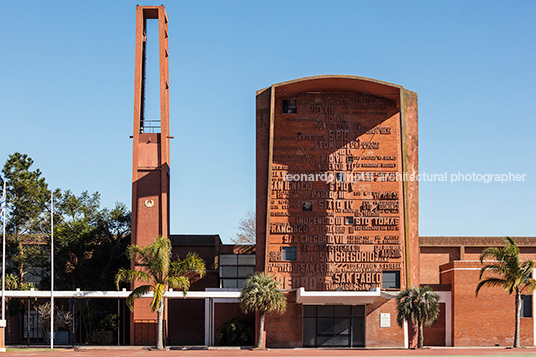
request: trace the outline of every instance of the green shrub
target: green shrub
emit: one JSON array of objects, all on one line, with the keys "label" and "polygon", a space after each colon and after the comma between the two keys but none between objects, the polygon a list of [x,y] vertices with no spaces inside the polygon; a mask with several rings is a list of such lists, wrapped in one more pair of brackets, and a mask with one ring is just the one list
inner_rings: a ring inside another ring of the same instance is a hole
[{"label": "green shrub", "polygon": [[115,340],[114,332],[112,331],[93,331],[91,334],[90,338],[90,342],[91,344],[104,345],[111,345]]},{"label": "green shrub", "polygon": [[216,333],[216,343],[221,346],[249,346],[254,345],[254,319],[241,320],[234,318],[219,327]]}]

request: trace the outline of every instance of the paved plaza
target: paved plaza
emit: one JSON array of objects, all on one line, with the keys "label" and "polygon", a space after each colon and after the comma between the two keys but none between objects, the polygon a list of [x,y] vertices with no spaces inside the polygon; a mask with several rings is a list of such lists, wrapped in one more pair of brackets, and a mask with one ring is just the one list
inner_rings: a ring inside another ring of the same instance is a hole
[{"label": "paved plaza", "polygon": [[123,356],[127,357],[148,356],[182,356],[191,357],[220,356],[224,357],[241,356],[255,357],[259,356],[274,357],[279,356],[283,357],[290,356],[383,356],[507,356],[536,356],[536,347],[524,348],[515,350],[506,348],[428,348],[417,350],[395,349],[276,349],[260,350],[238,349],[214,349],[172,348],[160,351],[143,348],[98,348],[85,347],[83,348],[61,348],[52,350],[44,348],[8,348],[4,356],[45,356],[49,357],[58,356],[64,357],[73,355],[82,357],[103,356]]}]

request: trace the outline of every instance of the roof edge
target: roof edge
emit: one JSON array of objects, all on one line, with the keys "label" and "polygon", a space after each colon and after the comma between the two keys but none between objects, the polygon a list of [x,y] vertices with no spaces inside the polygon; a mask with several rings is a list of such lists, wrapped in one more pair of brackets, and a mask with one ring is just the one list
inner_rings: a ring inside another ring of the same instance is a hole
[{"label": "roof edge", "polygon": [[256,91],[257,95],[262,92],[271,87],[277,87],[295,83],[306,81],[322,79],[347,79],[365,81],[387,86],[389,87],[406,90],[403,86],[388,82],[371,78],[359,76],[352,75],[336,74],[331,74],[327,75],[308,76],[290,80],[277,83],[273,84],[269,86]]}]

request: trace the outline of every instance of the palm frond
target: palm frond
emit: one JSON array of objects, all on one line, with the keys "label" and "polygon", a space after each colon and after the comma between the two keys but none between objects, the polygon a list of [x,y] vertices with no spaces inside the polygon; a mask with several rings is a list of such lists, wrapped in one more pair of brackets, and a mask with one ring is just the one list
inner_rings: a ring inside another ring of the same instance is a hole
[{"label": "palm frond", "polygon": [[[147,247],[142,247],[138,245],[129,245],[127,248],[127,256],[128,256],[130,260],[146,260],[146,255]],[[140,264],[144,264],[141,261],[137,263]]]},{"label": "palm frond", "polygon": [[172,263],[170,267],[169,276],[193,276],[198,275],[202,278],[206,272],[206,268],[203,259],[199,257],[198,253],[188,253],[184,259],[178,260]]},{"label": "palm frond", "polygon": [[246,313],[258,311],[262,314],[269,312],[283,313],[286,309],[287,299],[279,289],[278,284],[271,275],[264,273],[255,273],[247,279],[244,287],[241,292],[240,298],[240,303],[242,310]]},{"label": "palm frond", "polygon": [[507,291],[510,287],[507,280],[502,278],[488,278],[484,280],[481,280],[478,284],[476,288],[475,294],[477,297],[479,292],[482,287],[501,287],[505,289]]},{"label": "palm frond", "polygon": [[520,292],[525,292],[530,294],[534,293],[533,292],[536,288],[536,280],[531,278],[526,281],[525,282],[523,286],[520,290]]},{"label": "palm frond", "polygon": [[489,248],[484,249],[481,254],[479,260],[480,258],[481,263],[485,260],[491,258],[495,260],[500,260],[502,252],[500,248],[493,247],[489,247]]},{"label": "palm frond", "polygon": [[133,311],[134,305],[134,301],[135,299],[140,297],[147,293],[151,290],[151,286],[149,285],[141,285],[133,290],[129,295],[126,300],[126,303],[128,307],[131,311]]},{"label": "palm frond", "polygon": [[119,284],[122,282],[130,283],[134,281],[138,281],[146,283],[151,283],[151,276],[145,272],[140,270],[133,270],[122,268],[120,268],[118,272],[115,276],[115,283],[118,290],[119,288]]},{"label": "palm frond", "polygon": [[[487,264],[481,268],[479,280],[480,280],[475,292],[477,296],[481,288],[485,286],[494,287],[501,287],[511,295],[516,291],[522,291],[526,288],[530,290],[533,284],[530,281],[534,267],[534,262],[530,260],[520,263],[519,248],[511,237],[505,237],[505,246],[501,248],[496,247],[492,247],[484,249],[480,257],[481,262],[487,258],[494,258],[495,261]],[[490,277],[484,277],[485,272],[490,271]]]},{"label": "palm frond", "polygon": [[153,288],[154,294],[151,303],[152,312],[158,310],[163,302],[165,290],[167,286],[181,290],[185,293],[190,289],[190,277],[196,274],[202,276],[205,274],[205,265],[202,259],[196,254],[188,254],[184,260],[172,261],[172,248],[170,240],[165,237],[159,236],[155,238],[154,242],[144,247],[134,245],[128,246],[127,253],[131,259],[135,259],[137,265],[142,267],[138,270],[120,269],[115,277],[115,282],[118,289],[121,282],[128,282],[139,281],[146,284],[137,288],[131,293],[127,299],[127,304],[131,310],[133,306],[134,299],[148,292]]},{"label": "palm frond", "polygon": [[190,286],[190,282],[188,278],[184,276],[171,276],[167,278],[167,282],[170,287],[174,289],[181,290],[185,294],[185,296],[188,291]]},{"label": "palm frond", "polygon": [[509,273],[508,272],[507,268],[504,263],[498,262],[494,263],[488,264],[481,268],[480,272],[479,281],[483,277],[486,271],[490,271],[492,274],[496,274],[500,275]]},{"label": "palm frond", "polygon": [[423,323],[428,326],[432,325],[437,321],[437,317],[439,313],[439,296],[428,286],[418,287],[417,285],[402,291],[398,294],[396,299],[397,303],[397,324],[402,327],[405,321],[410,321],[414,323]]},{"label": "palm frond", "polygon": [[520,271],[520,278],[521,282],[523,282],[532,277],[533,270],[534,268],[534,261],[530,260],[527,260],[521,264]]},{"label": "palm frond", "polygon": [[165,286],[164,284],[157,283],[155,286],[154,291],[154,295],[150,305],[151,309],[153,312],[157,311],[160,307],[163,301],[163,298]]},{"label": "palm frond", "polygon": [[147,259],[148,257],[147,266],[149,271],[155,278],[156,282],[162,283],[165,279],[165,275],[168,273],[171,260],[172,251],[171,247],[171,243],[169,239],[162,236],[158,236],[152,244],[148,246]]}]

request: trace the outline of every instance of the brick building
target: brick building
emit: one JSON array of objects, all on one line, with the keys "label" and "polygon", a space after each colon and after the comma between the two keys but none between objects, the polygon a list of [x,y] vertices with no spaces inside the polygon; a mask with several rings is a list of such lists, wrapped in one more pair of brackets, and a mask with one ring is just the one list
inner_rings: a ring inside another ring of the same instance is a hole
[{"label": "brick building", "polygon": [[[418,237],[418,187],[410,176],[418,172],[417,141],[417,95],[399,86],[366,78],[349,76],[316,76],[275,84],[257,93],[257,270],[273,273],[288,296],[289,308],[283,316],[269,316],[266,323],[268,347],[406,347],[416,343],[412,327],[396,325],[395,295],[398,291],[414,284],[431,285],[440,297],[440,315],[436,325],[425,329],[425,344],[443,346],[478,346],[511,345],[513,341],[514,314],[514,298],[500,289],[483,289],[477,299],[475,292],[481,266],[478,257],[485,247],[504,245],[501,237]],[[536,325],[533,316],[532,295],[522,296],[521,341],[523,345],[535,345]],[[514,238],[520,246],[522,259],[536,259],[536,237]],[[318,179],[318,173],[332,176]],[[390,180],[397,175],[403,179]]]},{"label": "brick building", "polygon": [[[188,252],[197,252],[205,262],[207,269],[206,276],[192,284],[191,291],[239,291],[246,279],[255,269],[255,247],[251,245],[242,245],[222,244],[219,235],[171,235],[174,256],[184,257]],[[220,326],[233,318],[244,320],[252,317],[242,313],[236,299],[219,299],[170,299],[168,305],[168,337],[167,344],[172,345],[210,345],[217,344],[214,336]],[[148,335],[150,340],[137,342],[137,344],[151,344],[155,334]]]},{"label": "brick building", "polygon": [[[514,318],[513,298],[496,289],[485,289],[478,299],[474,295],[480,264],[476,259],[484,247],[503,244],[498,237],[419,237],[418,228],[418,159],[417,94],[398,85],[362,77],[340,75],[308,77],[275,84],[256,93],[256,185],[257,243],[255,248],[222,244],[218,235],[171,235],[169,231],[170,190],[169,117],[168,17],[163,6],[138,6],[136,21],[136,52],[133,151],[132,207],[132,239],[135,244],[147,245],[158,235],[171,236],[174,254],[182,256],[189,251],[197,251],[207,264],[208,275],[191,286],[193,292],[205,292],[199,300],[170,299],[167,308],[166,336],[169,344],[214,344],[214,333],[221,324],[233,317],[244,317],[238,306],[237,295],[245,280],[254,270],[268,272],[276,278],[288,299],[288,310],[282,315],[268,315],[266,323],[267,347],[408,347],[415,342],[413,327],[396,325],[396,295],[401,289],[420,284],[432,285],[440,295],[441,312],[438,324],[425,330],[425,343],[429,345],[483,346],[512,344]],[[147,119],[144,114],[146,22],[152,19],[159,21],[160,119]],[[130,318],[130,343],[135,344],[153,343],[156,317],[141,298]],[[533,345],[536,338],[532,296],[524,296],[521,326],[522,344]],[[523,258],[536,258],[536,237],[518,238]]]},{"label": "brick building", "polygon": [[396,323],[396,291],[419,283],[418,213],[418,182],[398,178],[417,174],[417,94],[397,85],[356,76],[316,76],[280,83],[257,92],[257,270],[271,272],[287,292],[289,304],[286,314],[267,318],[267,346],[294,347],[403,347],[408,344],[408,328],[401,329]]},{"label": "brick building", "polygon": [[[476,298],[475,289],[478,283],[481,266],[479,259],[480,253],[487,247],[498,247],[504,245],[504,237],[420,237],[420,277],[422,285],[431,285],[441,296],[441,310],[439,320],[433,327],[425,328],[425,345],[477,346],[508,346],[513,344],[513,335],[515,319],[514,296],[509,295],[500,288],[483,288]],[[535,314],[532,294],[522,296],[522,307],[520,327],[521,345],[530,346],[536,345],[536,322],[533,318]],[[512,237],[520,249],[520,259],[525,260],[536,260],[536,237]]]}]

